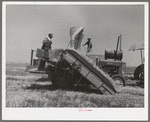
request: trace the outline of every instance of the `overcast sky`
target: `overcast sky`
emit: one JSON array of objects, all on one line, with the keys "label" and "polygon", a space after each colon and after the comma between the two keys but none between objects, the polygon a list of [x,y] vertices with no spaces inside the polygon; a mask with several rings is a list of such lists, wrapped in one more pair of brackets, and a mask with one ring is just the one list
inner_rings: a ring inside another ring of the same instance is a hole
[{"label": "overcast sky", "polygon": [[[140,51],[127,51],[134,42],[144,41],[144,6],[140,5],[136,6],[137,5],[96,5],[7,5],[6,12],[6,47],[7,45],[6,52],[6,58],[7,62],[18,62],[30,63],[30,59],[31,49],[41,48],[43,39],[47,36],[48,33],[53,33],[54,37],[53,38],[53,43],[52,48],[66,48],[70,40],[70,36],[69,35],[71,27],[76,27],[76,26],[85,28],[83,33],[84,37],[82,43],[86,42],[88,37],[92,37],[93,47],[93,54],[99,54],[104,55],[105,49],[110,49],[115,50],[117,43],[117,39],[120,34],[122,34],[122,39],[123,61],[129,66],[136,66],[141,63],[140,56]],[[86,49],[82,48],[82,52]]]}]

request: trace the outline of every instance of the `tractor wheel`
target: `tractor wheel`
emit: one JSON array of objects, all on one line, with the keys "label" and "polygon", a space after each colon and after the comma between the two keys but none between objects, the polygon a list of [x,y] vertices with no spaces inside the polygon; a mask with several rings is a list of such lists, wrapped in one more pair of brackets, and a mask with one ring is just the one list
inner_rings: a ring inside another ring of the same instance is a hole
[{"label": "tractor wheel", "polygon": [[134,74],[134,79],[136,80],[140,80],[142,84],[143,82],[144,84],[144,64],[143,64],[141,65],[140,65],[135,69]]},{"label": "tractor wheel", "polygon": [[53,74],[51,78],[52,84],[54,87],[59,88],[68,88],[71,84],[71,80],[72,82],[71,77],[66,78],[68,77],[64,77],[64,75],[62,74]]},{"label": "tractor wheel", "polygon": [[115,75],[112,76],[112,77],[116,85],[120,87],[124,87],[126,85],[125,81],[123,77],[117,74]]}]

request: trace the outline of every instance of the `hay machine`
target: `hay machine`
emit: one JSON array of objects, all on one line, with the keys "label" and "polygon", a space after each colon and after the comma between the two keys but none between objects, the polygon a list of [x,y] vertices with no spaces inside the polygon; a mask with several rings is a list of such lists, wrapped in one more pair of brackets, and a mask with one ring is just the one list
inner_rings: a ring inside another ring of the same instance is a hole
[{"label": "hay machine", "polygon": [[[105,94],[114,94],[118,91],[116,86],[125,86],[125,81],[123,77],[123,73],[125,69],[125,63],[121,61],[122,59],[123,53],[121,50],[121,36],[119,36],[118,39],[116,50],[105,50],[105,59],[96,59],[96,57],[93,57],[98,61],[94,62],[90,57],[90,53],[89,55],[83,55],[78,52],[78,51],[71,49],[67,49],[61,52],[59,56],[57,61],[52,60],[49,56],[49,52],[39,48],[35,51],[35,50],[31,50],[31,59],[30,66],[27,67],[27,71],[31,73],[37,73],[46,74],[48,75],[48,79],[51,81],[53,86],[57,88],[65,88],[76,87],[79,85],[84,85],[86,89],[92,86],[93,87],[100,93]],[[75,27],[77,28],[71,28],[70,31],[70,36],[72,33],[76,39],[80,39],[81,35],[83,31],[83,28],[79,30],[79,28]],[[38,65],[39,65],[39,60],[42,61],[46,62],[47,65],[46,65],[44,69],[40,69]],[[38,59],[33,59],[33,55],[36,51],[36,57],[38,57]],[[119,42],[120,40],[120,50],[118,50]],[[36,71],[31,69],[36,68]],[[107,60],[110,59],[112,60]]]}]

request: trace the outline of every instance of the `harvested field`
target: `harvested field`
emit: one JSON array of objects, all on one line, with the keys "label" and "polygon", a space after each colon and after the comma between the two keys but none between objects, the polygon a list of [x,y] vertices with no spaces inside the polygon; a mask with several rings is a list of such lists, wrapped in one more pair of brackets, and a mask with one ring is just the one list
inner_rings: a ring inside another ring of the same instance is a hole
[{"label": "harvested field", "polygon": [[57,89],[52,86],[51,82],[47,80],[47,75],[39,74],[30,74],[26,72],[24,68],[25,68],[27,64],[21,64],[9,63],[11,64],[7,64],[6,73],[6,107],[34,107],[32,108],[41,107],[93,107],[110,107],[108,108],[114,107],[127,108],[125,107],[138,108],[143,108],[144,106],[144,88],[142,88],[136,85],[136,81],[134,81],[128,80],[126,85],[128,86],[122,88],[119,92],[114,95],[104,95],[98,94],[96,90],[92,89],[90,89],[86,91],[83,90],[82,86],[76,88],[73,92],[70,88],[69,90]]}]

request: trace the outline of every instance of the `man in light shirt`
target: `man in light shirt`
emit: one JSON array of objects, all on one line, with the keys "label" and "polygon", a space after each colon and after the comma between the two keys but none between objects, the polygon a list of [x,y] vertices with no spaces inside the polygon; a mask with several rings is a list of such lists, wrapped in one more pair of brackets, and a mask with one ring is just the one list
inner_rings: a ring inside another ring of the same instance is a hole
[{"label": "man in light shirt", "polygon": [[87,54],[92,52],[92,46],[91,37],[88,37],[87,41],[88,40],[84,45],[81,46],[83,46],[87,45],[87,53],[86,51]]}]

